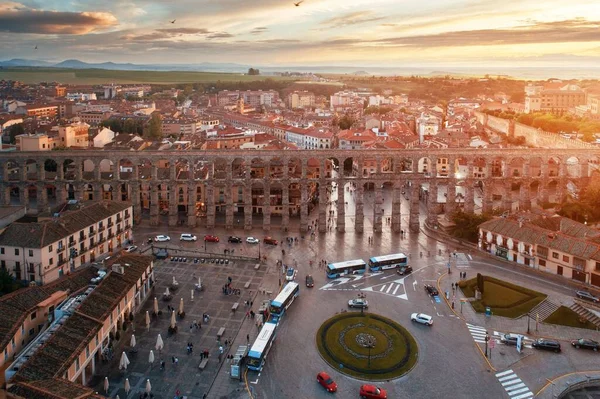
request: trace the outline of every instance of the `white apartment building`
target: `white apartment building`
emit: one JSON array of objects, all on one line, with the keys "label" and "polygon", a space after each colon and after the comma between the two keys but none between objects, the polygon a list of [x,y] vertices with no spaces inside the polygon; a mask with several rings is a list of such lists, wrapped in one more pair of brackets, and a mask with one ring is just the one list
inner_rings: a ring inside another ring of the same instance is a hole
[{"label": "white apartment building", "polygon": [[0,268],[7,270],[17,279],[43,284],[53,281],[86,263],[93,262],[99,257],[111,253],[129,242],[132,235],[133,211],[131,203],[107,201],[88,204],[71,204],[70,207],[79,209],[69,210],[54,218],[37,222],[15,222],[8,226],[0,235]]}]

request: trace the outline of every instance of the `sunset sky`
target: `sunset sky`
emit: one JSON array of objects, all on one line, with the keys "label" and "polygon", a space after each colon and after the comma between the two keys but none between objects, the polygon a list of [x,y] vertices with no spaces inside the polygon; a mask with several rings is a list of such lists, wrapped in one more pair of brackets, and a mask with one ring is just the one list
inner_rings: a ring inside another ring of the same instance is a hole
[{"label": "sunset sky", "polygon": [[490,1],[486,0],[306,0],[296,8],[291,0],[31,0],[16,2],[0,2],[0,59],[22,58],[55,61],[74,58],[89,62],[175,63],[230,62],[245,64],[264,65],[440,66],[600,66],[600,10],[597,0],[547,0],[540,2],[517,0]]}]

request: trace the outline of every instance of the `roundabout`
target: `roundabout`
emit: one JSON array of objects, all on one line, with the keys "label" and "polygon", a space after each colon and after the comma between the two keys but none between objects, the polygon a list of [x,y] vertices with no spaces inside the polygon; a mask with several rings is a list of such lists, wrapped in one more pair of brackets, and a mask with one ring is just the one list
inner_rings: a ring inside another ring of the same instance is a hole
[{"label": "roundabout", "polygon": [[318,349],[323,359],[331,366],[340,372],[358,378],[368,380],[388,380],[403,376],[413,368],[418,359],[418,347],[416,341],[406,329],[392,320],[376,314],[370,313],[346,312],[337,315],[325,321],[317,331],[316,340]]}]

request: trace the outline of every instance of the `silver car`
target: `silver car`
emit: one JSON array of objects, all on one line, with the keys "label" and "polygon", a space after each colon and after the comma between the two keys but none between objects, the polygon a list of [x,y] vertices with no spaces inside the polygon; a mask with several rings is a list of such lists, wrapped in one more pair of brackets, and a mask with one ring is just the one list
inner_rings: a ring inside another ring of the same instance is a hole
[{"label": "silver car", "polygon": [[586,291],[578,291],[577,290],[576,295],[578,298],[590,301],[597,303],[600,302],[600,299],[597,297]]}]

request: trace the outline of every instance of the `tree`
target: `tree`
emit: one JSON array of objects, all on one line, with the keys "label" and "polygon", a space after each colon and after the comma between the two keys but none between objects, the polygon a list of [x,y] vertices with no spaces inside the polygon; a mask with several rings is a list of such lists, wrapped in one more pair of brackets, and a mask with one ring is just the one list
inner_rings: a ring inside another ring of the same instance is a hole
[{"label": "tree", "polygon": [[355,120],[348,115],[344,115],[343,117],[339,119],[339,128],[343,130],[350,129],[355,122]]},{"label": "tree", "polygon": [[8,134],[10,138],[10,143],[12,144],[16,144],[16,136],[20,135],[25,133],[24,128],[22,123],[21,123],[10,126],[8,130]]},{"label": "tree", "polygon": [[483,295],[484,291],[484,277],[479,273],[477,273],[477,287],[479,292]]},{"label": "tree", "polygon": [[0,271],[0,295],[7,294],[16,290],[20,288],[20,284],[11,276],[7,269],[3,268]]},{"label": "tree", "polygon": [[260,75],[260,73],[259,69],[251,68],[249,68],[248,73],[248,75],[253,76]]},{"label": "tree", "polygon": [[147,129],[145,133],[146,138],[153,140],[161,139],[162,135],[162,123],[160,114],[156,113],[153,113]]},{"label": "tree", "polygon": [[491,216],[484,214],[471,214],[461,211],[457,211],[452,216],[452,220],[455,225],[452,229],[451,233],[454,237],[472,242],[477,243],[479,235],[479,225],[491,219]]}]

